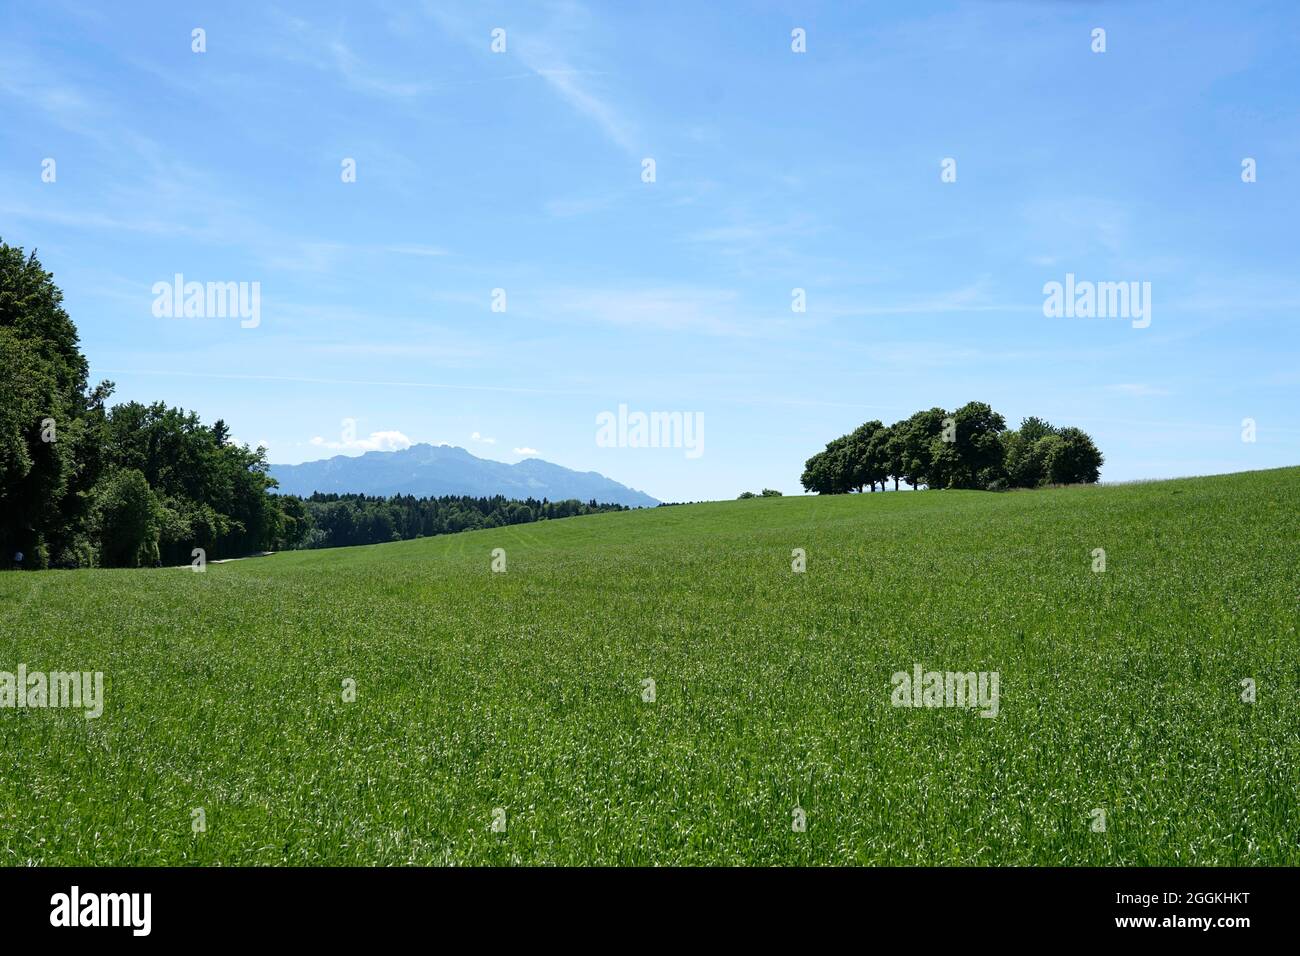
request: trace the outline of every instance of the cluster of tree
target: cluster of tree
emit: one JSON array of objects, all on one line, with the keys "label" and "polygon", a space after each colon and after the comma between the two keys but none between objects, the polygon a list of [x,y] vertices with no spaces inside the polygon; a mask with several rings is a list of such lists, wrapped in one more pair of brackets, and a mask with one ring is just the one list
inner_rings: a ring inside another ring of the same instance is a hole
[{"label": "cluster of tree", "polygon": [[807,461],[801,480],[804,489],[824,495],[884,489],[891,478],[897,491],[901,480],[912,487],[985,489],[1030,488],[1053,484],[1093,483],[1098,480],[1103,457],[1089,436],[1078,428],[1054,426],[1036,417],[1025,418],[1019,429],[1008,429],[1004,418],[985,403],[971,402],[952,412],[937,407],[922,411],[888,426],[875,419],[834,440]]},{"label": "cluster of tree", "polygon": [[205,427],[196,415],[158,403],[148,405],[132,402],[106,407],[114,385],[106,380],[91,389],[76,329],[62,305],[62,294],[35,256],[0,242],[0,549],[0,567],[134,566],[189,562],[193,547],[203,548],[211,558],[266,548],[293,528],[268,492],[272,486],[263,451],[233,444],[222,421]]},{"label": "cluster of tree", "polygon": [[378,543],[612,511],[628,510],[627,506],[574,500],[554,501],[530,498],[521,501],[502,497],[443,496],[436,498],[418,498],[411,496],[382,497],[317,493],[306,499],[289,496],[280,499],[283,512],[294,519],[296,535],[286,546],[296,548],[316,548]]},{"label": "cluster of tree", "polygon": [[746,500],[758,497],[778,497],[782,496],[782,492],[772,489],[765,488],[758,494],[748,491],[743,492],[738,496],[738,500]]}]

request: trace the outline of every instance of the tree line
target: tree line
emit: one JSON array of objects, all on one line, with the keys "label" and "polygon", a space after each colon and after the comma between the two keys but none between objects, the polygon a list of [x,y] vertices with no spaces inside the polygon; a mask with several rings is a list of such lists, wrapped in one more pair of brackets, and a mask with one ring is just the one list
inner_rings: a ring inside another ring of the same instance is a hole
[{"label": "tree line", "polygon": [[286,495],[280,500],[286,513],[292,513],[300,533],[288,546],[296,548],[315,548],[367,544],[424,537],[612,511],[629,510],[627,506],[575,500],[551,501],[545,498],[509,499],[503,496],[479,497],[465,496],[417,497],[406,495],[383,497],[354,494],[316,494],[304,499]]},{"label": "tree line", "polygon": [[115,385],[107,380],[92,387],[75,326],[62,305],[63,295],[35,255],[0,242],[0,568],[134,567],[188,564],[199,547],[209,560],[271,550],[372,543],[622,508],[593,503],[453,497],[435,499],[316,496],[306,499],[275,494],[265,451],[234,442],[223,420],[206,426],[196,414],[160,402],[108,404]]},{"label": "tree line", "polygon": [[207,427],[195,414],[157,402],[108,405],[115,386],[107,380],[92,387],[75,326],[62,305],[62,294],[36,256],[0,241],[0,549],[0,566],[25,568],[151,565],[190,562],[192,548],[202,547],[211,558],[262,550],[295,530],[272,495],[265,452],[232,443],[223,421]]},{"label": "tree line", "polygon": [[1104,460],[1090,436],[1076,427],[1057,427],[1035,416],[1024,419],[1018,429],[1008,429],[1004,417],[984,402],[971,402],[951,412],[935,406],[887,426],[878,420],[866,422],[850,433],[830,441],[823,450],[807,460],[801,479],[804,490],[825,494],[886,490],[886,482],[892,479],[896,491],[903,481],[912,487],[1002,490],[1060,484],[1095,483]]}]

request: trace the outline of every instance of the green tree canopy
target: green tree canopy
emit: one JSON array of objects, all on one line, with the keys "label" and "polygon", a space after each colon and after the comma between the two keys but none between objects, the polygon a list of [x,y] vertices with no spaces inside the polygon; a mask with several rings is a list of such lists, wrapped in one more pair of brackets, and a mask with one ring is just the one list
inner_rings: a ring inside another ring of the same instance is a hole
[{"label": "green tree canopy", "polygon": [[1033,415],[1022,420],[1020,428],[1008,431],[1004,417],[984,402],[970,402],[950,413],[936,406],[886,426],[874,419],[833,441],[807,461],[801,480],[805,490],[821,494],[836,494],[885,486],[886,478],[893,477],[896,491],[903,480],[915,489],[922,485],[930,488],[999,489],[1010,487],[1036,487],[1048,483],[1096,482],[1099,478],[1102,456],[1087,434],[1076,428],[1059,428]]},{"label": "green tree canopy", "polygon": [[163,510],[142,472],[131,468],[114,471],[99,482],[93,490],[92,531],[103,565],[115,567],[155,566],[159,561],[159,539],[164,518]]}]

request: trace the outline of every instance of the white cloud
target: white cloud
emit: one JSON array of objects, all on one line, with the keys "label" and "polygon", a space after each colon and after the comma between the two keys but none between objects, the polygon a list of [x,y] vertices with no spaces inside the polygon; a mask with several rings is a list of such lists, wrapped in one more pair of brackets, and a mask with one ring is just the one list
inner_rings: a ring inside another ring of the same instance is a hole
[{"label": "white cloud", "polygon": [[538,454],[537,450],[529,447],[515,447],[513,450],[516,455],[527,456],[534,456]]},{"label": "white cloud", "polygon": [[338,450],[383,451],[404,450],[413,444],[412,440],[398,430],[386,431],[373,432],[367,437],[362,437],[344,441],[327,441],[319,436],[313,437],[309,442],[315,446]]},{"label": "white cloud", "polygon": [[476,431],[471,434],[470,438],[474,441],[485,444],[495,444],[496,440],[497,439],[483,436],[478,432]]},{"label": "white cloud", "polygon": [[270,443],[264,439],[260,440],[255,444],[251,444],[233,435],[227,437],[231,444],[238,447],[247,445],[253,449],[260,448],[270,449]]}]

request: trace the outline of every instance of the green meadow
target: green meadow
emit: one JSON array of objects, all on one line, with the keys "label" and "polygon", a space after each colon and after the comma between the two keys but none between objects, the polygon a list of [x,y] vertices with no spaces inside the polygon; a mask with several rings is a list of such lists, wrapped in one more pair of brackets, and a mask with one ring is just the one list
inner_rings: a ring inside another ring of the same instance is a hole
[{"label": "green meadow", "polygon": [[[35,864],[575,864],[1300,865],[1300,468],[1196,479],[1007,493],[943,491],[746,500],[597,515],[366,547],[297,552],[189,568],[0,574],[0,671],[103,671],[105,708],[97,720],[76,709],[0,708],[0,864]],[[891,674],[924,670],[999,673],[999,712],[891,706]],[[792,571],[793,549],[805,549],[806,572]],[[505,549],[505,573],[490,569],[495,548]]]}]

